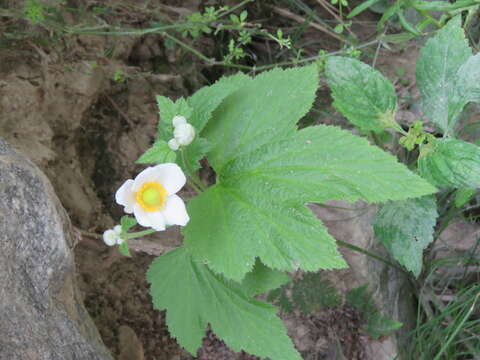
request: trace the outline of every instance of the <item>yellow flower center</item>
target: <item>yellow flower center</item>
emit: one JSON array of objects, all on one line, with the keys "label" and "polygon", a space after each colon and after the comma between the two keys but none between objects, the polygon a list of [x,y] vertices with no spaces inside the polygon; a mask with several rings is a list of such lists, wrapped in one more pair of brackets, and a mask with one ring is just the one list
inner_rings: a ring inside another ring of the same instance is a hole
[{"label": "yellow flower center", "polygon": [[136,194],[136,200],[141,206],[145,210],[151,212],[160,210],[164,205],[167,199],[167,192],[163,186],[163,185],[158,182],[148,182],[144,184]]}]

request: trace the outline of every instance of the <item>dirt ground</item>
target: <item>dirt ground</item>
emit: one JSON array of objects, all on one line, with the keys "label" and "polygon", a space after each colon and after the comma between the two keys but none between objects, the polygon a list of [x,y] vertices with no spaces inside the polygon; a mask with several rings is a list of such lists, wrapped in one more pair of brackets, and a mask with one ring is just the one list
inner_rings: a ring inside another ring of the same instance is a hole
[{"label": "dirt ground", "polygon": [[[173,97],[187,96],[203,85],[213,82],[224,73],[224,69],[208,67],[178,47],[167,47],[159,34],[137,37],[79,35],[56,38],[44,28],[0,15],[0,33],[22,31],[33,35],[17,40],[0,37],[0,107],[4,121],[0,125],[0,135],[32,159],[47,174],[81,237],[75,251],[79,280],[85,303],[106,345],[118,359],[177,360],[193,358],[170,337],[164,321],[165,313],[153,310],[145,276],[146,271],[154,256],[181,244],[180,234],[173,231],[154,236],[135,244],[133,258],[125,258],[103,244],[99,234],[116,223],[122,214],[121,208],[114,203],[113,195],[120,184],[142,169],[135,161],[149,146],[154,138],[157,120],[156,94]],[[308,315],[297,312],[281,314],[296,345],[305,359],[365,359],[364,347],[369,338],[362,332],[359,316],[351,307],[341,305]],[[110,4],[114,10],[105,20],[120,21],[125,26],[146,27],[153,18],[148,11],[133,14],[126,8],[107,1],[89,1],[87,7]],[[233,353],[208,330],[197,359],[255,359],[250,355]],[[171,17],[179,16],[182,11],[191,12],[215,1],[150,1],[149,8],[162,9]],[[293,27],[292,19],[275,17],[256,2],[248,9],[270,27],[280,26]],[[339,44],[314,29],[306,29],[304,36],[315,39],[315,46],[306,47],[306,53],[314,54],[318,47],[335,48]],[[208,56],[215,56],[218,50],[211,38],[205,38],[200,46]],[[66,11],[61,13],[70,26],[82,22],[75,13]],[[376,30],[368,23],[357,30],[367,37]],[[21,2],[14,5],[8,1],[0,1],[0,7],[22,8]],[[255,51],[262,55],[267,50],[257,42]],[[115,73],[124,74],[125,81],[114,81]],[[329,102],[320,94],[320,103]],[[81,2],[70,1],[72,8]],[[184,195],[189,196],[188,188]]]}]

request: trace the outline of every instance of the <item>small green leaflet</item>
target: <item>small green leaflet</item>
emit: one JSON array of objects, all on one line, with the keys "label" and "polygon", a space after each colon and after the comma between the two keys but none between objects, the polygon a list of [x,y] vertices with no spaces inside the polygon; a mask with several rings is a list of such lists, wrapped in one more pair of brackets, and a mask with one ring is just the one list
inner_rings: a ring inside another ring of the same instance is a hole
[{"label": "small green leaflet", "polygon": [[[122,231],[122,235],[128,232],[131,228],[137,224],[137,222],[135,218],[126,215],[121,218],[121,219],[120,223]],[[128,241],[124,240],[120,245],[118,248],[119,252],[123,255],[128,257],[132,257],[128,246]]]},{"label": "small green leaflet", "polygon": [[332,95],[334,99],[334,107],[364,132],[372,131],[376,132],[380,132],[389,127],[396,126],[394,118],[397,106],[397,100],[394,88],[391,82],[387,79],[379,72],[368,65],[356,59],[344,57],[329,57],[326,63],[326,67],[325,71],[328,83],[332,91]]},{"label": "small green leaflet", "polygon": [[460,208],[466,204],[474,197],[477,192],[477,189],[471,188],[461,188],[456,190],[455,194],[455,198],[454,202],[456,207]]},{"label": "small green leaflet", "polygon": [[459,69],[469,58],[472,54],[463,30],[461,26],[461,16],[457,16],[448,22],[433,38],[429,39],[420,52],[416,70],[417,82],[423,101],[423,111],[427,118],[434,123],[447,134],[455,124],[457,118],[463,107],[461,104],[463,100],[455,95],[455,83]]},{"label": "small green leaflet", "polygon": [[180,98],[175,102],[168,98],[163,96],[157,95],[156,98],[158,107],[159,107],[160,120],[158,124],[158,139],[168,142],[173,136],[173,126],[172,121],[175,116],[184,116],[188,121],[191,116],[193,112],[192,107],[188,105],[187,101],[183,98]]},{"label": "small green leaflet", "polygon": [[144,164],[147,163],[166,163],[175,162],[176,157],[176,153],[170,149],[167,143],[163,140],[157,140],[150,149],[149,149],[135,162]]},{"label": "small green leaflet", "polygon": [[166,321],[170,332],[185,349],[195,356],[209,323],[213,331],[233,350],[237,352],[243,350],[261,357],[277,360],[301,360],[300,356],[294,348],[292,343],[281,320],[276,315],[277,309],[269,304],[249,297],[252,288],[244,289],[240,284],[226,280],[220,275],[215,274],[205,265],[200,262],[193,260],[188,251],[184,246],[161,256],[154,261],[148,270],[147,279],[151,285],[151,293],[155,309],[167,309]]},{"label": "small green leaflet", "polygon": [[268,268],[257,259],[254,267],[252,271],[247,274],[242,282],[242,287],[244,291],[248,296],[252,296],[270,291],[270,290],[278,288],[283,285],[289,282],[291,279],[288,275],[282,272]]},{"label": "small green leaflet", "polygon": [[122,255],[129,257],[131,257],[131,254],[128,246],[128,242],[125,240],[119,245],[118,250]]},{"label": "small green leaflet", "polygon": [[397,261],[418,277],[422,268],[423,251],[433,240],[433,233],[436,222],[438,216],[436,200],[434,196],[426,196],[420,198],[410,199],[402,201],[391,201],[384,204],[380,209],[373,223],[375,234],[382,243]]},{"label": "small green leaflet", "polygon": [[480,147],[462,140],[445,138],[443,139],[438,139],[431,143],[422,147],[418,161],[419,173],[426,179],[435,185],[444,187],[467,188],[476,188],[480,187]]},{"label": "small green leaflet", "polygon": [[137,222],[135,218],[134,217],[130,217],[126,215],[123,215],[121,219],[121,224],[122,232],[127,232],[131,228],[137,224]]},{"label": "small green leaflet", "polygon": [[387,336],[398,330],[403,325],[402,323],[383,316],[377,311],[373,298],[368,288],[368,284],[364,284],[364,285],[349,291],[346,296],[347,300],[347,303],[354,307],[359,311],[363,321],[365,322],[366,328],[365,330],[372,338],[377,339],[383,336]]}]

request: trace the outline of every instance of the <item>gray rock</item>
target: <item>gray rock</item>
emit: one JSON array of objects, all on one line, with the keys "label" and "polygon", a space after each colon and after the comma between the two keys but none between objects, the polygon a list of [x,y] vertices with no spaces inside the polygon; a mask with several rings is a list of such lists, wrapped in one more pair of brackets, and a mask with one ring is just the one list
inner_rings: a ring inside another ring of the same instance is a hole
[{"label": "gray rock", "polygon": [[[402,328],[393,335],[381,340],[369,340],[366,349],[366,359],[383,360],[390,360],[396,358],[401,358],[402,350],[405,346],[407,341],[407,334],[411,331],[415,321],[415,316],[412,292],[409,281],[405,274],[379,261],[349,249],[339,248],[349,265],[348,269],[329,273],[330,279],[340,291],[344,292],[367,283],[375,301],[378,309],[383,315],[403,323]],[[328,203],[334,207],[328,208],[313,205],[309,206],[328,228],[331,235],[338,239],[377,254],[386,259],[390,258],[386,251],[375,237],[373,233],[372,222],[377,210],[375,205],[358,202],[354,204],[341,201],[333,201]]]},{"label": "gray rock", "polygon": [[0,360],[58,360],[83,359],[87,360],[112,359],[111,355],[104,346],[96,329],[84,307],[76,285],[74,261],[72,251],[74,244],[69,221],[48,180],[35,165],[14,150],[0,138]]}]

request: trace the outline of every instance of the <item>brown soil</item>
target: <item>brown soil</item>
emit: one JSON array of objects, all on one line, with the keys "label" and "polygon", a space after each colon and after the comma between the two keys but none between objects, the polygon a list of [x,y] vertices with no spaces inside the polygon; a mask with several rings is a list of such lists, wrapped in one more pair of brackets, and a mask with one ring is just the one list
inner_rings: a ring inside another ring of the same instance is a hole
[{"label": "brown soil", "polygon": [[[75,251],[78,272],[85,303],[106,345],[118,359],[138,360],[193,359],[170,337],[164,321],[164,312],[153,310],[145,276],[153,255],[180,244],[180,235],[175,232],[157,235],[137,244],[133,258],[124,258],[103,244],[98,235],[116,223],[121,215],[121,209],[113,203],[113,193],[125,179],[130,178],[142,168],[133,162],[146,150],[154,138],[157,119],[156,94],[173,97],[185,96],[221,75],[222,70],[207,67],[181,49],[166,47],[161,36],[154,34],[142,37],[113,37],[86,35],[55,38],[43,28],[23,20],[0,16],[0,31],[23,31],[28,34],[18,41],[0,37],[0,107],[2,115],[0,135],[30,157],[49,177],[82,238]],[[309,315],[298,313],[282,314],[290,335],[305,359],[340,359],[339,348],[347,360],[364,359],[363,345],[367,339],[361,335],[358,315],[349,307],[340,307]],[[105,19],[129,27],[145,27],[154,18],[149,11],[134,13],[113,1],[89,1],[87,7],[110,4],[112,9]],[[208,330],[197,359],[256,359],[251,355],[233,353]],[[150,1],[150,9],[162,9],[171,17],[183,12],[196,11],[208,1]],[[211,39],[206,39],[201,49],[210,57],[219,51]],[[81,23],[78,13],[61,11],[65,20],[69,25]],[[275,27],[279,22],[288,27],[298,25],[288,20],[276,20],[267,16],[266,26]],[[22,9],[23,2],[0,1],[0,7]],[[268,11],[256,3],[249,9],[264,19]],[[114,74],[120,72],[126,76],[126,82],[113,81]],[[317,41],[316,46],[306,47],[307,52],[314,53],[322,43]],[[304,35],[318,38],[318,33],[310,29]],[[80,1],[71,0],[69,6],[79,8]],[[327,38],[325,47],[333,46],[332,40]],[[256,43],[257,50],[265,44]],[[365,33],[373,31],[367,26]]]}]

